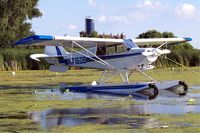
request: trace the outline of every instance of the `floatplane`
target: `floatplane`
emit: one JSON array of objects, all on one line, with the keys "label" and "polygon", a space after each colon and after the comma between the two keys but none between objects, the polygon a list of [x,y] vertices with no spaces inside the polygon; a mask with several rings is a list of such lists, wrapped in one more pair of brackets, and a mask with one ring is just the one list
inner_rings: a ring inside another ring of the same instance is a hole
[{"label": "floatplane", "polygon": [[[45,45],[44,54],[33,54],[29,56],[34,60],[39,61],[43,57],[50,65],[50,71],[57,72],[63,72],[67,71],[71,67],[91,68],[104,70],[99,80],[97,81],[93,81],[91,85],[68,86],[68,85],[61,87],[69,91],[75,92],[98,93],[106,94],[107,93],[118,95],[125,95],[129,96],[136,95],[146,97],[149,99],[155,98],[158,95],[159,89],[167,89],[172,88],[173,92],[177,92],[177,87],[183,86],[183,92],[178,94],[182,95],[186,94],[187,90],[187,85],[182,81],[170,81],[158,82],[143,72],[154,68],[155,67],[151,64],[158,59],[159,56],[170,53],[170,50],[162,47],[169,45],[172,45],[184,42],[191,41],[192,39],[187,37],[183,38],[163,38],[141,39],[118,39],[96,38],[77,37],[67,36],[60,36],[38,35],[34,35],[22,39],[15,42],[15,45]],[[130,76],[135,72],[139,72],[151,81],[148,82],[130,83],[129,80]],[[116,75],[121,77],[123,83],[117,84],[106,84],[107,81],[116,76]],[[148,46],[145,48],[140,46]],[[150,46],[157,46],[155,48]]]}]

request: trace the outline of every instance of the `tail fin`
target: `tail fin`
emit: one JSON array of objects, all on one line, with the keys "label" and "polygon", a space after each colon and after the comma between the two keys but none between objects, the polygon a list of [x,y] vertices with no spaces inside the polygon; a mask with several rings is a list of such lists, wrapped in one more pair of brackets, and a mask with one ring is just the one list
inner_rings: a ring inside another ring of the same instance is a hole
[{"label": "tail fin", "polygon": [[68,58],[70,57],[70,53],[66,51],[65,50],[63,46],[45,46],[44,54],[32,54],[30,57],[35,60],[40,61],[39,58],[44,58],[50,65],[51,63],[50,70],[50,71],[57,72],[64,72],[68,70],[68,66],[63,65],[63,63],[59,60],[64,58]]},{"label": "tail fin", "polygon": [[69,56],[70,53],[65,50],[63,46],[45,46],[45,48],[44,53],[48,55],[54,55],[65,56],[63,57]]},{"label": "tail fin", "polygon": [[63,46],[60,46],[56,45],[54,46],[45,46],[45,48],[44,53],[50,57],[51,56],[58,56],[55,58],[45,58],[46,61],[51,64],[50,69],[50,71],[57,72],[64,72],[68,70],[68,66],[63,66],[60,61],[60,58],[69,58],[70,53],[65,50]]}]

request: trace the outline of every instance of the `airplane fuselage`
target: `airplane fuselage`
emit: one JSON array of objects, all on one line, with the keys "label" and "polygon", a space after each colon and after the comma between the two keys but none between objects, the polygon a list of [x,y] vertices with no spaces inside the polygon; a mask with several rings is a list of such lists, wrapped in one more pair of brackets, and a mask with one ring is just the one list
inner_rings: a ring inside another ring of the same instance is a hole
[{"label": "airplane fuselage", "polygon": [[[60,65],[70,67],[80,67],[87,68],[106,69],[137,69],[146,66],[148,66],[158,58],[152,57],[150,61],[146,56],[142,55],[142,51],[143,52],[148,48],[136,48],[126,52],[108,55],[103,55],[97,56],[100,58],[99,60],[97,57],[89,55],[91,56],[87,57],[76,53],[71,53],[66,56],[60,57],[53,60],[51,59],[47,59],[45,60],[51,64],[58,65]],[[103,63],[100,63],[100,60],[103,60],[110,65],[108,65]],[[61,53],[62,52],[57,52],[57,54]]]}]

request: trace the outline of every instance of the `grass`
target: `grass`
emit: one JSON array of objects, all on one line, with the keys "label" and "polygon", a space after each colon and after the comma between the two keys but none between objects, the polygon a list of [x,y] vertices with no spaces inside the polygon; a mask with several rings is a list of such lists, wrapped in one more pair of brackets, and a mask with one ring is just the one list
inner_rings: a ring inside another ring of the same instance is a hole
[{"label": "grass", "polygon": [[[59,73],[51,72],[47,70],[23,71],[16,71],[16,75],[14,76],[12,75],[12,71],[1,71],[0,74],[0,86],[11,86],[9,87],[16,86],[24,86],[28,87],[35,86],[56,85],[57,86],[61,83],[65,83],[70,85],[79,84],[90,84],[94,80],[98,80],[102,72],[102,71],[88,69],[84,69],[82,70],[70,70],[64,73]],[[175,68],[175,70],[172,70],[168,68],[164,69],[156,69],[149,71],[145,72],[153,78],[158,81],[167,80],[182,80],[186,82],[187,84],[192,85],[200,85],[200,67],[195,67],[193,68],[189,68],[192,70]],[[150,81],[142,75],[138,73],[134,73],[132,77],[130,78],[130,82]],[[115,78],[109,83],[120,83],[122,82],[119,76]],[[196,71],[194,72],[196,73],[192,72],[193,71]]]},{"label": "grass", "polygon": [[90,125],[92,124],[85,124],[87,125],[82,125],[71,128],[67,128],[63,126],[57,127],[55,127],[51,130],[54,132],[61,132],[66,133],[64,132],[75,133],[86,133],[90,132],[95,133],[129,133],[131,130],[130,131],[126,125],[112,125],[110,126],[97,124]]}]

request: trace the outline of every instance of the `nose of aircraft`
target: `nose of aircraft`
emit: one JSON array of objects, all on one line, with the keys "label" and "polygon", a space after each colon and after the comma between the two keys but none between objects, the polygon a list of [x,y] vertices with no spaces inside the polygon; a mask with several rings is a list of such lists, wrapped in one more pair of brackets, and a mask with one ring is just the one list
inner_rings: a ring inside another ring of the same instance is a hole
[{"label": "nose of aircraft", "polygon": [[147,59],[148,61],[152,62],[156,61],[156,60],[158,57],[158,55],[155,49],[156,48],[147,48],[147,50],[146,48],[144,52],[142,52],[142,56],[143,54]]},{"label": "nose of aircraft", "polygon": [[157,48],[147,48],[147,50],[146,48],[144,52],[142,52],[142,55],[147,56],[159,56],[163,54],[167,54],[171,52],[170,50],[166,49],[162,50]]}]

